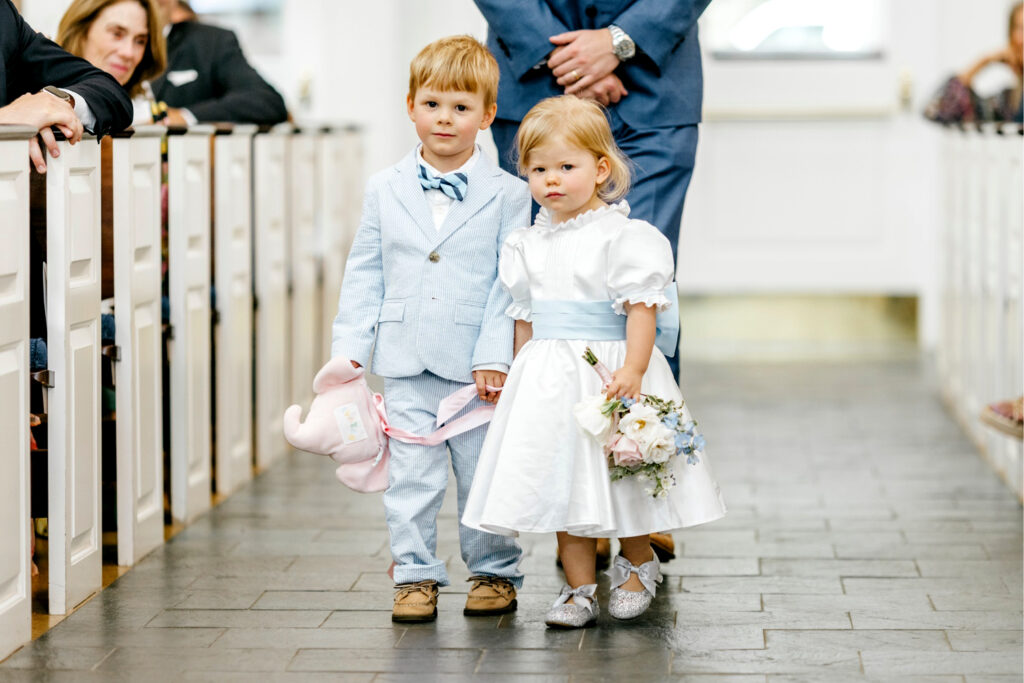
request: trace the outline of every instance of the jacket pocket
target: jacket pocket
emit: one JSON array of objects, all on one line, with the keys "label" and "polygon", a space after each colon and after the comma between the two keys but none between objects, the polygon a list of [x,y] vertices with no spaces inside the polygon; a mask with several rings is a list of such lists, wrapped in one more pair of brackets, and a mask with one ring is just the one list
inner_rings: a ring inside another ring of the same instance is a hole
[{"label": "jacket pocket", "polygon": [[485,307],[482,305],[463,303],[456,303],[455,320],[456,324],[479,327],[481,324],[484,313]]},{"label": "jacket pocket", "polygon": [[378,322],[399,322],[403,321],[404,317],[405,302],[401,301],[386,301],[382,304],[378,320]]}]

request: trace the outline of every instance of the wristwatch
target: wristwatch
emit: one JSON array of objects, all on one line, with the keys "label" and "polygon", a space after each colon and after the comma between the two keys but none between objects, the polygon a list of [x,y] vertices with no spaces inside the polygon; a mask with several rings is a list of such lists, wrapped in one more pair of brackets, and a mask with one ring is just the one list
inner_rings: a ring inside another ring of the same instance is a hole
[{"label": "wristwatch", "polygon": [[635,44],[628,34],[619,27],[615,25],[609,25],[608,28],[612,37],[613,54],[621,61],[625,61],[635,56],[636,50]]},{"label": "wristwatch", "polygon": [[69,93],[52,85],[47,85],[42,90],[66,102],[74,109],[75,103],[73,96]]}]

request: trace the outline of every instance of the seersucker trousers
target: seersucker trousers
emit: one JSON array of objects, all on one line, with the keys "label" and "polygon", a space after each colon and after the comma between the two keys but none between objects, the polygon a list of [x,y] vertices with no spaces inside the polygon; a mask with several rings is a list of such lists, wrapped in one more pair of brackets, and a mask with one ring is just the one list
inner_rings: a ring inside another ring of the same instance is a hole
[{"label": "seersucker trousers", "polygon": [[[433,580],[444,586],[449,584],[445,563],[437,557],[437,516],[443,501],[448,481],[448,453],[456,480],[458,520],[461,520],[488,425],[483,425],[435,446],[407,444],[394,439],[390,440],[389,485],[383,496],[393,558],[395,562],[394,579],[397,584]],[[384,396],[389,423],[395,427],[422,435],[435,431],[436,408],[442,399],[466,384],[448,380],[428,372],[405,378],[386,378]],[[506,578],[520,588],[524,578],[518,567],[523,552],[515,539],[471,529],[458,522],[462,558],[472,575],[486,575]],[[463,412],[484,405],[477,397]]]}]

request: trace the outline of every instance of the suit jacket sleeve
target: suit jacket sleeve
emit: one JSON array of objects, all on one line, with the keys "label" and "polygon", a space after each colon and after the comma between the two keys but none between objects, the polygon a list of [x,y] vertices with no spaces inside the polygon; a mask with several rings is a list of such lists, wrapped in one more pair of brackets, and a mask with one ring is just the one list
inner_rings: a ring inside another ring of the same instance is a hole
[{"label": "suit jacket sleeve", "polygon": [[248,122],[262,124],[275,124],[287,120],[287,111],[282,96],[260,76],[258,72],[248,63],[234,34],[226,30],[216,49],[216,56],[210,60],[215,66],[214,80],[217,91],[223,94],[217,98],[191,104],[187,107],[199,121],[221,121]]},{"label": "suit jacket sleeve", "polygon": [[[475,368],[483,365],[504,364],[509,367],[512,362],[514,326],[513,319],[506,314],[506,310],[512,303],[512,298],[497,275],[498,262],[496,258],[494,266],[496,275],[486,305],[478,339],[475,346],[471,365]],[[494,253],[499,254],[506,239],[513,230],[530,225],[531,198],[526,183],[516,180],[509,183],[510,187],[504,192],[501,223]]]},{"label": "suit jacket sleeve", "polygon": [[701,14],[709,4],[711,0],[638,0],[621,13],[612,23],[619,27],[633,39],[638,49],[648,56],[659,69],[695,24]]},{"label": "suit jacket sleeve", "polygon": [[338,313],[332,325],[331,357],[341,354],[365,367],[369,367],[371,351],[375,340],[377,324],[384,295],[384,283],[378,203],[372,180],[364,199],[362,218],[347,260],[339,301]]},{"label": "suit jacket sleeve", "polygon": [[506,0],[475,0],[475,4],[487,20],[489,28],[508,51],[508,55],[516,78],[521,78],[546,57],[555,47],[548,39],[552,36],[569,30],[552,12],[545,0],[528,0],[524,2],[510,2]]},{"label": "suit jacket sleeve", "polygon": [[83,60],[68,53],[51,41],[33,30],[16,11],[9,0],[5,0],[0,6],[0,21],[15,26],[16,44],[0,77],[7,80],[7,102],[0,101],[0,107],[23,94],[36,92],[47,85],[71,88],[86,101],[96,120],[95,128],[89,132],[99,136],[124,129],[132,123],[132,104],[127,94],[114,78]]}]

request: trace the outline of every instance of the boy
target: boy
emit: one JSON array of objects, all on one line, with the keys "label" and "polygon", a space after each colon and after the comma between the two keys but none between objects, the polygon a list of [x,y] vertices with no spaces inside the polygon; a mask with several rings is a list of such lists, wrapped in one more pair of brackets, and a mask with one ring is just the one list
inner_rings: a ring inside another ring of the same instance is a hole
[{"label": "boy", "polygon": [[[385,402],[390,425],[419,434],[432,433],[439,401],[468,382],[476,383],[480,400],[496,403],[497,393],[486,387],[501,387],[512,359],[513,321],[504,313],[511,300],[496,278],[500,248],[509,232],[530,223],[530,197],[525,183],[497,168],[475,144],[477,131],[488,129],[496,114],[498,67],[489,50],[469,35],[438,40],[424,48],[411,63],[407,109],[421,143],[397,165],[376,174],[368,181],[361,223],[348,259],[333,334],[332,355],[342,353],[358,365],[367,365],[373,347],[372,370],[385,378]],[[390,483],[383,497],[390,537],[396,587],[392,621],[423,622],[436,619],[438,587],[449,584],[444,562],[436,557],[436,518],[446,490],[449,449],[457,483],[459,519],[469,491],[486,428],[479,427],[432,448],[391,440]],[[502,614],[516,609],[516,590],[523,582],[518,567],[522,551],[513,539],[469,529],[459,524],[461,555],[474,576],[464,611],[467,616]]]}]

